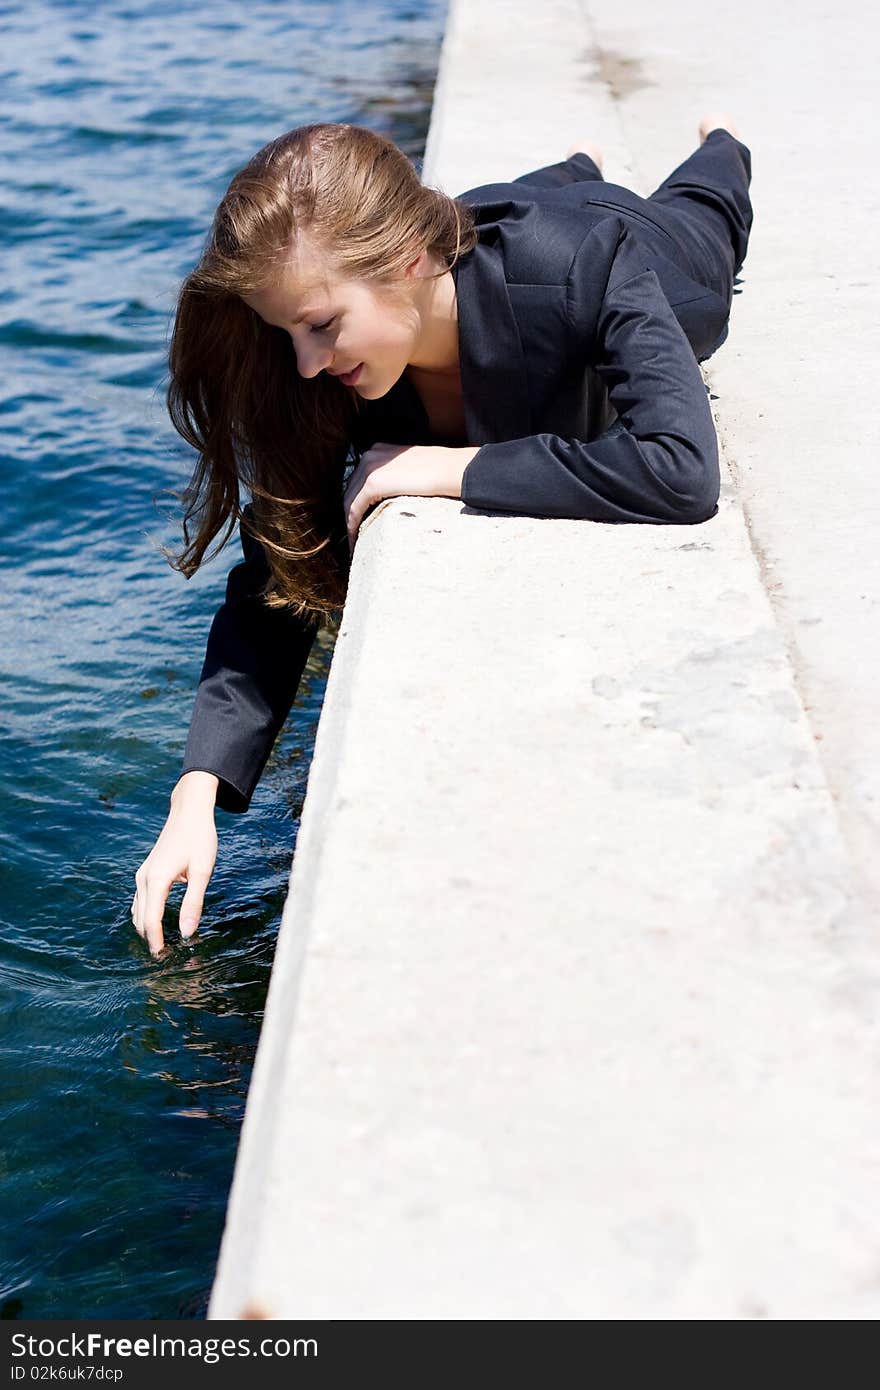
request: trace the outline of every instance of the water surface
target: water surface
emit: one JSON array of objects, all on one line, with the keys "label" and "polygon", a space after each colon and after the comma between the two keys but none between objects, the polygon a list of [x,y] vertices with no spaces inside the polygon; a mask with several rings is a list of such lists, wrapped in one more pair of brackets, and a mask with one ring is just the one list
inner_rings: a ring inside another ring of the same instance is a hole
[{"label": "water surface", "polygon": [[0,510],[0,719],[4,795],[0,804],[0,972],[3,1028],[0,1163],[5,1216],[0,1253],[0,1299],[5,1317],[200,1317],[205,1313],[332,643],[331,632],[318,639],[296,707],[246,817],[219,815],[220,853],[199,938],[184,946],[175,932],[179,887],[165,925],[170,948],[153,962],[130,925],[133,874],[161,829],[179,766],[205,639],[237,542],[188,583],[167,565],[157,546],[180,542],[173,499],[154,500],[187,481],[189,458],[164,415],[165,347],[177,283],[197,258],[214,207],[234,171],[262,144],[292,126],[315,120],[355,121],[389,134],[417,163],[423,149],[446,8],[439,0],[293,0],[108,3],[38,2],[0,8],[0,366],[3,492]]}]

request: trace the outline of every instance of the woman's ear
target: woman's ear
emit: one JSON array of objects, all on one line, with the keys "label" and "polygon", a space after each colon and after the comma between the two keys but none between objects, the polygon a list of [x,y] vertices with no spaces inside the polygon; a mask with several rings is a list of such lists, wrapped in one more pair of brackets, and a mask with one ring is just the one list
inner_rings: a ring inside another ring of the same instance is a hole
[{"label": "woman's ear", "polygon": [[429,275],[432,271],[429,254],[427,248],[422,247],[415,258],[406,265],[404,273],[407,278],[424,278]]}]

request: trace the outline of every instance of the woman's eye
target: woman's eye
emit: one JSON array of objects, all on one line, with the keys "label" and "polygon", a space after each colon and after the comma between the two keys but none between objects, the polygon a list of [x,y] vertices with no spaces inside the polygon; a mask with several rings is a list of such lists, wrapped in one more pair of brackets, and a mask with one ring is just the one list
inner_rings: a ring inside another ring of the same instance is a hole
[{"label": "woman's eye", "polygon": [[311,325],[311,331],[316,332],[322,332],[327,330],[331,326],[336,316],[334,315],[324,323],[320,324]]}]

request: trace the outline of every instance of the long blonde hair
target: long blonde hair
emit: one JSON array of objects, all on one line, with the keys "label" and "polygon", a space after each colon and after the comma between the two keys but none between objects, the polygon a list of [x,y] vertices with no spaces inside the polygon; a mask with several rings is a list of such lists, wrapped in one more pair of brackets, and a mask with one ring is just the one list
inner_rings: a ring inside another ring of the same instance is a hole
[{"label": "long blonde hair", "polygon": [[[298,375],[294,350],[287,331],[269,326],[239,297],[273,283],[302,230],[332,259],[338,274],[393,285],[422,246],[439,256],[448,269],[477,242],[468,205],[422,184],[412,163],[391,141],[361,126],[324,123],[296,128],[265,146],[234,177],[218,207],[204,252],[180,290],[169,354],[168,408],[175,428],[199,453],[192,477],[182,494],[184,549],[169,561],[190,578],[220,532],[225,531],[212,555],[224,547],[238,521],[263,544],[271,571],[265,602],[325,621],[345,602],[349,558],[343,510],[343,481],[360,403],[354,391],[323,372],[308,380]],[[253,497],[253,517],[243,517],[242,487]]]}]

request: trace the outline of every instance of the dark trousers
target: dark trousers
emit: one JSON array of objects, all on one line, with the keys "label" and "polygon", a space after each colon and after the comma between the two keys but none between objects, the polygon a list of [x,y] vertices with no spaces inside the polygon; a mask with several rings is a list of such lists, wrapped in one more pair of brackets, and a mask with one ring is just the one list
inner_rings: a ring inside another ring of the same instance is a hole
[{"label": "dark trousers", "polygon": [[[573,185],[591,184],[578,201],[618,210],[625,222],[629,213],[643,222],[632,222],[634,232],[659,253],[670,254],[662,236],[671,236],[677,249],[676,261],[693,279],[721,296],[730,306],[734,281],[746,257],[753,215],[750,197],[751,157],[749,149],[727,132],[718,128],[662,182],[647,200],[620,185],[606,183],[600,170],[587,153],[577,153],[569,159],[521,177],[515,181],[578,191]],[[661,240],[652,235],[651,225],[660,229]]]}]

